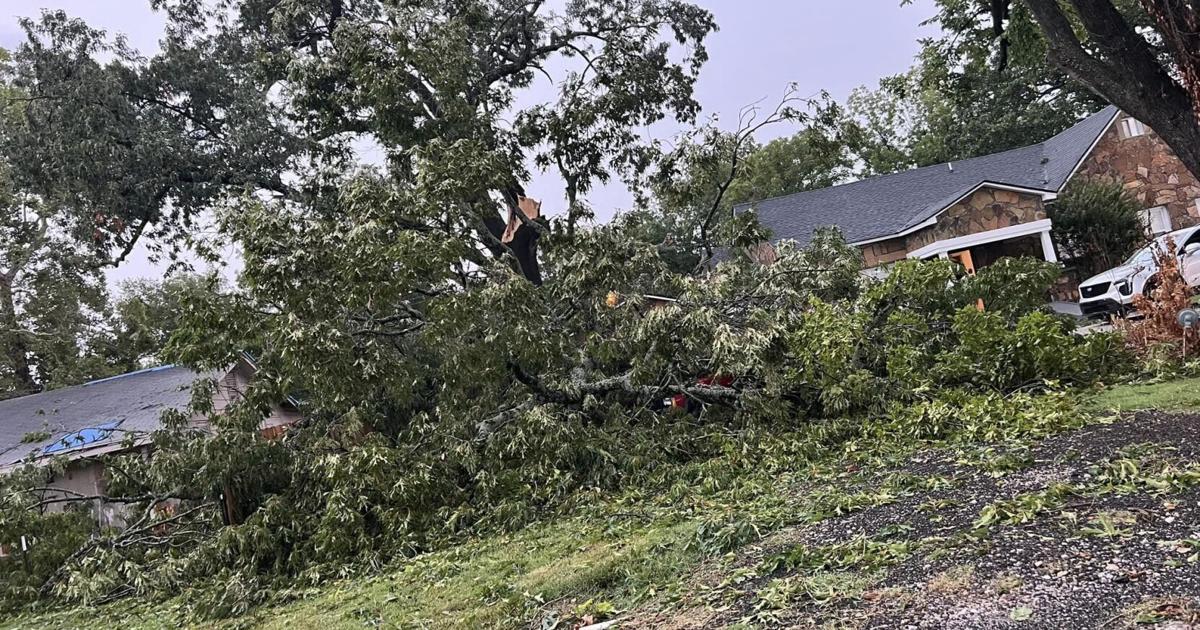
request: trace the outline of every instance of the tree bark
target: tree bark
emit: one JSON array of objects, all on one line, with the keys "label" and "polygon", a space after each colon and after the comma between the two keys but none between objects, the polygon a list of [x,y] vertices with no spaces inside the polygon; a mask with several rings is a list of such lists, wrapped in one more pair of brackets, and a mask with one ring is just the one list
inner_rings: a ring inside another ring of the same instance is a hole
[{"label": "tree bark", "polygon": [[[1088,49],[1078,38],[1073,24],[1060,7],[1059,0],[1024,0],[1047,39],[1049,60],[1069,75],[1135,118],[1151,127],[1195,176],[1200,178],[1200,118],[1188,91],[1168,73],[1149,44],[1124,18],[1110,0],[1070,0],[1088,36]],[[1194,55],[1196,51],[1176,51],[1180,54]]]},{"label": "tree bark", "polygon": [[501,258],[510,253],[515,260],[516,270],[537,287],[542,284],[542,277],[538,260],[538,241],[541,234],[539,230],[544,229],[523,213],[522,202],[526,200],[523,188],[514,184],[502,191],[509,213],[509,219],[505,221],[495,214],[486,214],[482,219],[484,225],[493,238],[487,246],[494,256]]},{"label": "tree bark", "polygon": [[1159,32],[1171,51],[1183,86],[1189,92],[1196,115],[1200,119],[1200,4],[1186,0],[1139,0],[1147,12],[1155,21]]}]

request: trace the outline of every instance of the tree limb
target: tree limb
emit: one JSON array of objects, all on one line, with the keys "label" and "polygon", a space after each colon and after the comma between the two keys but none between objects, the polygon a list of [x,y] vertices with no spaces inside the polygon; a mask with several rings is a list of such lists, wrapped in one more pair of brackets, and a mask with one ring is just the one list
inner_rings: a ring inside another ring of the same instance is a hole
[{"label": "tree limb", "polygon": [[1045,36],[1051,61],[1070,76],[1153,129],[1193,174],[1200,178],[1200,118],[1189,94],[1159,61],[1151,45],[1125,19],[1110,0],[1070,0],[1088,35],[1087,48],[1076,35],[1075,26],[1063,11],[1058,0],[1023,0],[1033,14]]}]

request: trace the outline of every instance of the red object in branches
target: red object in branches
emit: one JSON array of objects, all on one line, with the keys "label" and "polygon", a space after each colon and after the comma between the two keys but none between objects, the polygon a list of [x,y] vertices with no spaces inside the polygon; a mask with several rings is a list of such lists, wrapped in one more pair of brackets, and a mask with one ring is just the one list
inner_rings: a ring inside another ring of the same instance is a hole
[{"label": "red object in branches", "polygon": [[[722,375],[715,376],[709,375],[697,379],[696,384],[700,386],[713,386],[730,387],[733,382],[732,376]],[[676,409],[688,409],[689,397],[685,394],[680,393],[672,397],[670,407]]]}]

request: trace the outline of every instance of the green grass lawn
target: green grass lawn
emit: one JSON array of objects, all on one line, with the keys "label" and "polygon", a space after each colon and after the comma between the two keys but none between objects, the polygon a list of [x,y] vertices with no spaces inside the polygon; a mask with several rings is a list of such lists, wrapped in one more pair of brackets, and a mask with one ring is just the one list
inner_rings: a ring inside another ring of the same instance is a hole
[{"label": "green grass lawn", "polygon": [[580,610],[580,614],[597,609],[608,610],[628,606],[661,588],[666,588],[700,558],[688,546],[694,535],[694,526],[688,523],[597,527],[572,519],[532,527],[516,534],[477,541],[419,558],[396,572],[339,583],[315,591],[316,597],[261,612],[262,628],[326,630],[369,627],[505,627],[537,615],[539,609],[564,609],[568,615],[590,599],[592,604]]},{"label": "green grass lawn", "polygon": [[1088,401],[1087,408],[1095,412],[1124,411],[1151,409],[1166,411],[1200,411],[1200,378],[1185,378],[1159,382],[1118,385],[1101,391]]},{"label": "green grass lawn", "polygon": [[[570,518],[532,526],[514,534],[467,541],[450,549],[423,555],[382,572],[292,592],[293,602],[258,609],[240,618],[198,627],[330,630],[373,628],[479,628],[514,627],[546,610],[561,610],[568,623],[587,614],[595,617],[627,607],[675,585],[701,557],[693,547],[696,523],[687,521],[647,523],[625,517],[599,522]],[[104,625],[132,630],[179,627],[185,595],[162,605],[115,604],[104,607]],[[94,610],[68,609],[0,622],[1,628],[93,628]]]}]

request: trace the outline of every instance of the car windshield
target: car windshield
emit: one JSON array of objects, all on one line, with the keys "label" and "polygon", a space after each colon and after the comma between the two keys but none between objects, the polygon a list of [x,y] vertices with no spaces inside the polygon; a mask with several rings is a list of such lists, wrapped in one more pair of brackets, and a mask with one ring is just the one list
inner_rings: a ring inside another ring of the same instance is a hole
[{"label": "car windshield", "polygon": [[1165,247],[1168,238],[1171,238],[1182,251],[1182,245],[1195,234],[1195,229],[1183,229],[1159,237],[1155,239],[1150,243],[1137,251],[1132,255],[1122,264],[1127,266],[1138,265],[1145,265],[1153,262],[1155,248],[1160,247]]},{"label": "car windshield", "polygon": [[1157,240],[1138,250],[1123,263],[1123,265],[1130,266],[1140,264],[1146,264],[1153,261],[1153,257],[1154,249],[1161,243]]}]

